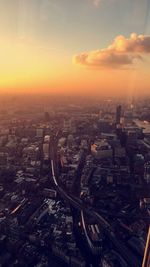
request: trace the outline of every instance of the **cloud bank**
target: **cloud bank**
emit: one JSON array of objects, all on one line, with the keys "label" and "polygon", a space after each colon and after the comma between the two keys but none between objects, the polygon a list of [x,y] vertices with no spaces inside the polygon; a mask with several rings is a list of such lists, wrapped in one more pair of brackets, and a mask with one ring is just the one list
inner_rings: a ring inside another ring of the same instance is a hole
[{"label": "cloud bank", "polygon": [[110,44],[107,48],[86,52],[84,52],[80,54],[75,55],[73,58],[73,63],[91,67],[104,67],[117,68],[121,68],[126,67],[132,65],[135,61],[144,59],[143,58],[144,53],[145,54],[149,54],[150,52],[150,36],[142,35],[137,35],[136,33],[132,33],[129,38],[126,38],[122,35],[117,36],[114,40],[111,45]]}]

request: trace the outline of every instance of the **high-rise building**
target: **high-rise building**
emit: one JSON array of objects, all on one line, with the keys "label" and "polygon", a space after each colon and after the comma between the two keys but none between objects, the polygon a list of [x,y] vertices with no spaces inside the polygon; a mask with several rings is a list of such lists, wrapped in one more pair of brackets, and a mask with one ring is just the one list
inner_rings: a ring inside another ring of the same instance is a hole
[{"label": "high-rise building", "polygon": [[118,105],[116,109],[116,125],[120,124],[121,119],[121,115],[122,109],[121,105]]},{"label": "high-rise building", "polygon": [[45,112],[44,114],[44,118],[46,122],[49,122],[50,120],[50,116],[48,112]]}]

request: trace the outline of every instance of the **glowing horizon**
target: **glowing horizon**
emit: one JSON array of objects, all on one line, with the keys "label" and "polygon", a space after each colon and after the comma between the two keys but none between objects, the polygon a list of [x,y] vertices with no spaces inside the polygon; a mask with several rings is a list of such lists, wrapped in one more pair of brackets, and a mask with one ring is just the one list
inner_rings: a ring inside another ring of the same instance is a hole
[{"label": "glowing horizon", "polygon": [[[59,0],[30,1],[30,3],[24,0],[16,0],[14,1],[3,1],[0,4],[0,21],[3,26],[0,30],[0,93],[16,92],[60,94],[94,95],[104,95],[149,94],[150,84],[149,70],[150,68],[150,29],[149,6],[149,1],[135,1],[131,4],[129,0],[124,3],[123,1],[115,0],[96,1],[88,0],[77,1]],[[120,13],[118,21],[116,17],[119,11]],[[131,16],[136,14],[134,22]],[[93,20],[89,20],[90,15]]]}]

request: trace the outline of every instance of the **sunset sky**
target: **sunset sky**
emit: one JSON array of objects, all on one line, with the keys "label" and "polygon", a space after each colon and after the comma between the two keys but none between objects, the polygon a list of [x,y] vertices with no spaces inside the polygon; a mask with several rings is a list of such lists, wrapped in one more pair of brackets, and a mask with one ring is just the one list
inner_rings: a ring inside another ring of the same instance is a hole
[{"label": "sunset sky", "polygon": [[106,96],[119,95],[150,94],[150,0],[33,0],[0,0],[0,90],[2,93],[9,92],[27,92],[63,94],[99,95]]}]

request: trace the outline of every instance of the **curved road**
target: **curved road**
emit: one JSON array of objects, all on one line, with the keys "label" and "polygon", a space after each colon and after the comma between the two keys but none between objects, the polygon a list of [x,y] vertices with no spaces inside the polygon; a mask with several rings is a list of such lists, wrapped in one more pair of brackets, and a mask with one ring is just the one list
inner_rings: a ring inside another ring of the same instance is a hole
[{"label": "curved road", "polygon": [[51,142],[51,149],[50,153],[51,163],[51,169],[53,182],[58,193],[77,209],[86,213],[86,214],[95,218],[102,228],[107,238],[113,245],[120,254],[126,261],[129,265],[131,267],[141,267],[141,265],[137,258],[134,254],[132,254],[130,250],[121,242],[116,238],[111,226],[101,215],[96,212],[91,208],[87,208],[84,204],[75,197],[73,197],[69,195],[59,186],[57,177],[56,166],[57,166],[56,161],[57,155],[56,157],[57,151],[57,140],[54,138],[53,142]]}]

